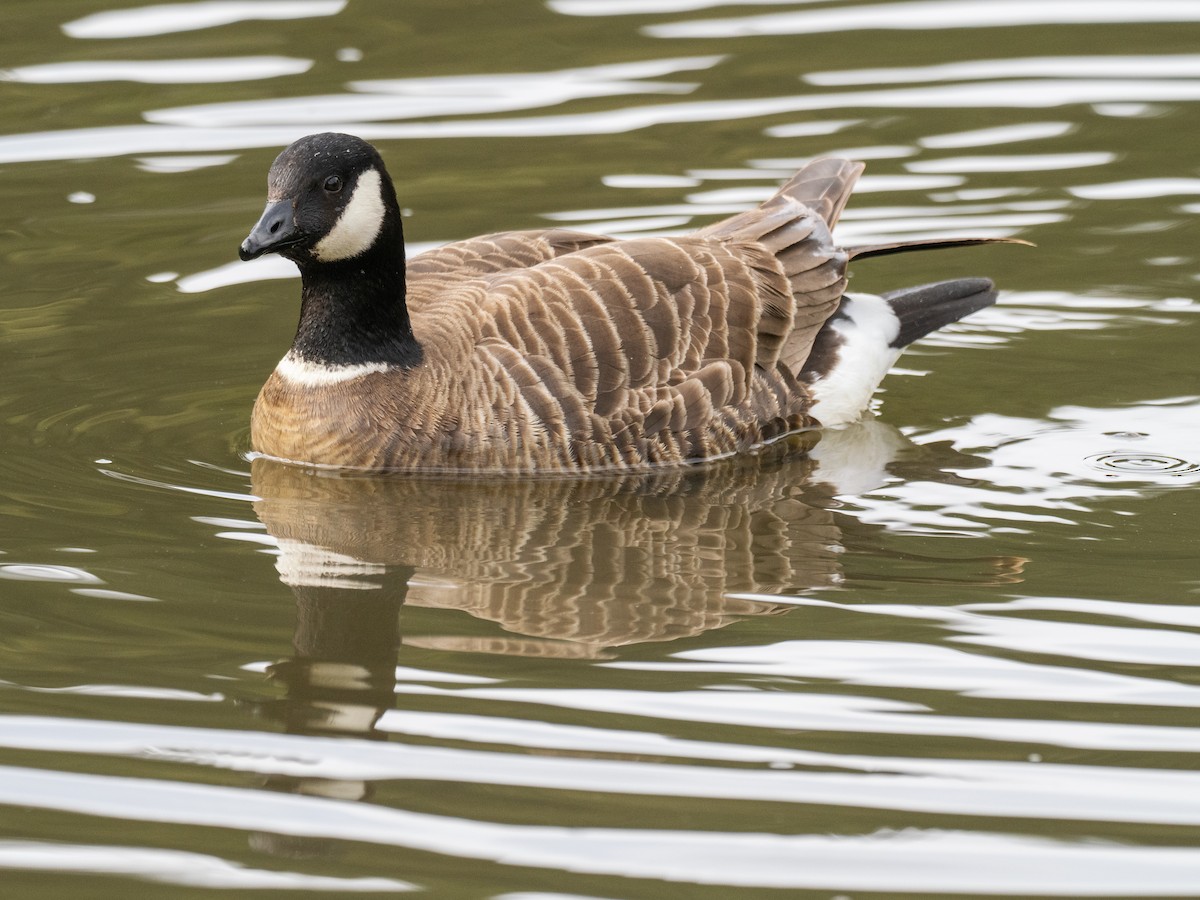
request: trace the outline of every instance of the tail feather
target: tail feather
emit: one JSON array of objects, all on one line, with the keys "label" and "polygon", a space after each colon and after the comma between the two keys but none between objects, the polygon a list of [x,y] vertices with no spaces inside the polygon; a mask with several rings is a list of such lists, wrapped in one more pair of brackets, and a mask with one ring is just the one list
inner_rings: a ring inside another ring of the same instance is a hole
[{"label": "tail feather", "polygon": [[1015,238],[981,237],[948,237],[942,238],[920,239],[844,248],[850,259],[874,257],[917,250],[970,246],[995,243],[1002,243],[1035,246],[1031,242]]},{"label": "tail feather", "polygon": [[813,214],[827,229],[818,229],[820,238],[828,240],[827,231],[832,230],[849,199],[857,181],[864,168],[863,164],[842,159],[826,158],[809,163],[787,182],[770,198],[757,207],[712,224],[697,231],[695,236],[723,240],[749,240],[767,243],[773,250],[782,249],[809,238],[817,226]]},{"label": "tail feather", "polygon": [[997,295],[993,282],[986,278],[964,278],[893,291],[882,295],[899,321],[899,332],[889,346],[902,348],[938,329],[993,304]]},{"label": "tail feather", "polygon": [[[856,344],[869,344],[886,331],[889,337],[879,342],[879,356],[874,364],[863,363],[864,376],[854,378],[863,405],[852,412],[856,418],[902,346],[995,300],[990,282],[968,280],[915,288],[890,295],[896,309],[885,298],[871,298],[878,309],[863,300],[843,300],[849,260],[916,250],[998,243],[1029,244],[1019,239],[987,237],[957,237],[907,240],[840,249],[834,242],[831,231],[841,215],[864,166],[851,160],[828,158],[811,161],[762,204],[696,231],[693,237],[743,245],[738,251],[759,275],[758,295],[762,298],[757,334],[756,364],[768,369],[779,363],[813,383],[828,371],[843,340],[841,326],[856,316],[872,320],[871,328],[859,327]],[[780,284],[778,274],[788,280]],[[862,337],[870,329],[872,338]]]},{"label": "tail feather", "polygon": [[801,203],[816,212],[832,231],[850,197],[854,187],[865,168],[864,164],[844,159],[824,158],[809,163],[779,189],[772,199],[767,201],[768,206],[784,198]]},{"label": "tail feather", "polygon": [[814,401],[810,411],[825,427],[847,426],[858,420],[868,407],[873,393],[905,347],[933,331],[994,303],[997,294],[991,281],[985,278],[966,278],[898,290],[881,296],[845,294],[837,311],[822,327],[798,376],[800,380],[808,384]]}]

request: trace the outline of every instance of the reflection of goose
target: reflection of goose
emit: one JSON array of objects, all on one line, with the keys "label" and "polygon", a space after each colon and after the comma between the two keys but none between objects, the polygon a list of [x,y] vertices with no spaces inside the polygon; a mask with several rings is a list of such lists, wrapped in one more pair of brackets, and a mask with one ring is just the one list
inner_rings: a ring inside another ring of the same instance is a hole
[{"label": "reflection of goose", "polygon": [[[838,531],[828,511],[805,502],[802,485],[812,466],[805,459],[733,462],[697,469],[602,480],[517,480],[500,482],[322,475],[259,458],[252,469],[257,513],[280,545],[279,572],[305,608],[328,592],[366,599],[399,566],[417,573],[403,601],[409,606],[462,610],[522,637],[483,635],[453,639],[454,646],[553,655],[596,655],[607,647],[693,635],[727,624],[738,616],[782,610],[774,603],[730,597],[738,592],[777,593],[830,585],[836,581]],[[410,635],[405,642],[443,644],[452,639]]]},{"label": "reflection of goose", "polygon": [[903,346],[994,301],[995,293],[985,279],[965,279],[874,297],[843,298],[849,259],[933,245],[979,243],[989,239],[960,239],[841,249],[830,234],[863,167],[845,160],[822,159],[805,167],[764,204],[684,237],[621,240],[566,230],[503,233],[450,244],[405,261],[400,209],[382,159],[372,146],[350,135],[322,134],[302,138],[282,152],[270,170],[267,209],[240,249],[243,260],[274,251],[298,263],[303,281],[300,323],[291,349],[267,381],[255,405],[251,435],[256,450],[278,458],[344,467],[588,471],[635,469],[738,453],[815,424],[842,425],[856,420]]},{"label": "reflection of goose", "polygon": [[[869,490],[886,481],[889,463],[912,446],[895,429],[872,420],[824,436],[805,456],[798,445],[698,467],[599,479],[447,479],[339,474],[256,459],[251,470],[256,513],[279,545],[278,572],[296,596],[295,655],[271,667],[271,674],[287,687],[286,695],[261,707],[293,732],[388,739],[377,723],[395,704],[396,664],[406,665],[402,646],[562,658],[604,658],[620,645],[696,637],[745,617],[777,614],[793,607],[770,598],[836,585],[840,581],[841,529],[828,507],[831,495]],[[371,792],[365,780],[273,776],[267,783],[272,789],[342,799],[363,799]],[[330,851],[325,842],[256,834],[257,849],[289,857]],[[968,459],[956,454],[941,461],[961,467]],[[416,608],[402,622],[401,607]]]}]

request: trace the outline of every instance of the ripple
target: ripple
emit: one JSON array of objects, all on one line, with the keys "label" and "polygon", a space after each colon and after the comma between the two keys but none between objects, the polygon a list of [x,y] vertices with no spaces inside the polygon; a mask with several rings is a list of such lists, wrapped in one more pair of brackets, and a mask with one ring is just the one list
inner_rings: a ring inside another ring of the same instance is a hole
[{"label": "ripple", "polygon": [[[1200,466],[1195,465],[1193,448],[1200,445],[1200,400],[1191,396],[1118,407],[1064,407],[1053,410],[1045,419],[1022,419],[989,413],[978,415],[969,422],[922,435],[921,443],[947,442],[965,452],[977,447],[989,466],[972,470],[970,483],[958,484],[916,481],[890,486],[883,495],[864,494],[853,499],[856,519],[892,528],[939,533],[991,528],[1030,534],[1043,524],[1075,524],[1091,515],[1089,507],[1099,501],[1135,498],[1147,484],[1158,490],[1176,490],[1200,483]],[[1003,306],[978,317],[980,328],[1007,322],[1012,328],[1045,330],[1102,328],[1111,315],[1029,310],[1028,314]],[[1098,457],[1161,461],[1128,469],[1096,466]],[[1136,446],[1122,449],[1112,424],[1120,422]],[[949,333],[938,340],[957,340],[962,336]],[[1162,449],[1145,450],[1148,441]]]},{"label": "ripple", "polygon": [[324,891],[337,892],[396,892],[414,890],[416,886],[389,878],[339,878],[273,869],[254,869],[217,857],[193,852],[152,848],[71,844],[58,841],[52,843],[7,840],[0,842],[0,870],[46,871],[60,874],[65,872],[111,876],[124,874],[156,883],[212,889]]},{"label": "ripple", "polygon": [[922,173],[1030,172],[1072,169],[1110,164],[1116,159],[1116,154],[1105,151],[1051,154],[1024,154],[959,157],[917,161],[904,164],[913,172]]},{"label": "ripple", "polygon": [[715,7],[741,5],[794,5],[817,0],[550,0],[547,4],[552,10],[564,15],[581,16],[607,16],[696,11]]},{"label": "ripple", "polygon": [[1031,122],[939,135],[932,135],[921,139],[917,142],[923,147],[934,149],[955,149],[1021,142],[1058,137],[1073,131],[1077,126],[1068,122]]},{"label": "ripple", "polygon": [[[162,157],[139,157],[137,167],[143,171],[162,174],[171,174],[191,172],[199,169],[225,165],[237,158],[234,154],[195,155],[187,154]],[[173,275],[159,280],[166,281],[172,280],[178,275]],[[152,276],[146,280],[153,280]]]},{"label": "ripple", "polygon": [[650,36],[668,38],[722,38],[761,35],[816,34],[873,29],[924,31],[928,30],[1082,24],[1183,23],[1200,21],[1200,7],[1192,0],[1142,0],[1138,3],[1129,3],[1124,0],[1009,0],[1003,3],[963,3],[956,0],[931,0],[927,2],[908,2],[673,23],[645,27],[643,31]]},{"label": "ripple", "polygon": [[[762,647],[722,647],[681,652],[669,662],[618,662],[604,664],[610,668],[667,672],[691,671],[761,677],[829,680],[851,685],[952,692],[964,697],[1108,705],[1200,707],[1200,688],[1146,675],[1134,676],[1067,666],[1055,666],[979,654],[959,647],[883,641],[865,642],[808,640],[784,641]],[[1037,598],[930,612],[950,628],[980,630],[979,621],[991,621],[987,613],[1009,614],[1026,609],[1119,615],[1145,623],[1141,605],[1083,601],[1045,602]],[[1196,627],[1198,617],[1176,608],[1165,608],[1154,619],[1173,626]],[[888,616],[896,611],[889,607],[831,607],[825,607],[836,614]]]},{"label": "ripple", "polygon": [[1102,184],[1080,186],[1068,189],[1069,193],[1080,198],[1110,200],[1146,199],[1200,194],[1200,179],[1192,178],[1148,178]]},{"label": "ripple", "polygon": [[61,30],[70,37],[84,39],[109,39],[152,36],[204,29],[247,21],[287,20],[336,15],[345,8],[347,0],[241,0],[210,0],[206,2],[167,4],[95,13],[64,24]]},{"label": "ripple", "polygon": [[[1200,82],[1185,79],[1131,80],[1076,79],[983,82],[871,91],[794,95],[626,106],[594,112],[522,117],[464,118],[424,121],[382,122],[381,118],[415,116],[423,98],[365,97],[353,94],[319,96],[305,100],[269,100],[162,110],[148,114],[188,123],[123,125],[0,135],[0,163],[99,158],[125,155],[176,152],[199,153],[283,146],[312,131],[327,129],[352,130],[366,140],[469,139],[508,137],[551,137],[620,134],[661,125],[730,121],[801,112],[869,107],[892,109],[1050,108],[1064,105],[1200,101]],[[422,115],[437,116],[440,106],[427,104]],[[201,125],[210,117],[221,124]],[[268,124],[283,119],[287,124]]]},{"label": "ripple", "polygon": [[587,98],[649,94],[688,94],[698,86],[693,83],[654,81],[646,79],[712,67],[723,59],[720,55],[566,69],[542,72],[361,81],[350,83],[353,93],[217,103],[148,111],[144,119],[157,124],[215,127],[286,124],[304,121],[345,121],[364,122],[437,116],[486,114],[551,106]]},{"label": "ripple", "polygon": [[825,888],[932,893],[983,893],[1017,896],[1082,894],[1195,897],[1200,885],[1192,847],[1141,847],[1113,844],[1070,843],[1008,833],[979,834],[931,829],[882,830],[860,835],[805,835],[718,831],[688,831],[646,827],[631,831],[607,827],[544,826],[489,822],[262,790],[6,767],[0,770],[0,801],[32,809],[55,810],[145,822],[279,833],[414,849],[453,857],[576,872],[739,887]]},{"label": "ripple", "polygon": [[8,564],[0,567],[0,579],[27,581],[56,582],[83,584],[103,584],[102,580],[83,569],[66,566],[43,564]]},{"label": "ripple", "polygon": [[1200,55],[1190,54],[1148,56],[1067,56],[978,60],[919,67],[905,67],[819,72],[805,75],[804,80],[812,84],[824,86],[844,86],[941,81],[974,80],[1007,77],[1091,77],[1098,78],[1195,77],[1200,75]]},{"label": "ripple", "polygon": [[1135,451],[1110,451],[1089,456],[1085,458],[1092,467],[1102,472],[1130,473],[1141,475],[1186,475],[1200,473],[1200,463],[1168,455]]},{"label": "ripple", "polygon": [[178,484],[107,469],[99,469],[99,474],[121,481],[158,489],[217,498],[244,501],[251,501],[255,499],[251,494],[201,488]]},{"label": "ripple", "polygon": [[282,57],[257,57],[136,61],[88,61],[34,65],[0,71],[0,79],[33,84],[91,83],[121,81],[155,84],[199,84],[249,81],[298,74],[308,71],[313,64],[311,60]]}]

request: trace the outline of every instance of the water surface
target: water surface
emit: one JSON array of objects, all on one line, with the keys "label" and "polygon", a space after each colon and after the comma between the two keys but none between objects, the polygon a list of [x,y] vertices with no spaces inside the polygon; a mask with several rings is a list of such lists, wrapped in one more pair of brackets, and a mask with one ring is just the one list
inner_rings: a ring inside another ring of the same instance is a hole
[{"label": "water surface", "polygon": [[[1012,897],[1192,897],[1200,895],[1200,563],[1200,395],[1196,241],[1200,10],[1192,0],[892,3],[671,0],[189,2],[141,7],[49,0],[8,9],[2,55],[0,328],[0,884],[20,898],[427,892],[443,898]],[[259,213],[269,161],[294,137],[334,128],[375,140],[395,174],[413,250],[493,230],[564,225],[615,234],[682,233],[760,201],[808,158],[844,153],[869,165],[838,232],[845,243],[948,234],[1010,235],[1037,243],[868,260],[854,269],[855,289],[882,290],[955,276],[989,275],[1002,287],[1001,304],[919,344],[887,381],[872,419],[804,449],[651,477],[578,481],[337,478],[247,459],[249,406],[295,327],[298,283],[286,262],[237,263],[236,247]]]}]

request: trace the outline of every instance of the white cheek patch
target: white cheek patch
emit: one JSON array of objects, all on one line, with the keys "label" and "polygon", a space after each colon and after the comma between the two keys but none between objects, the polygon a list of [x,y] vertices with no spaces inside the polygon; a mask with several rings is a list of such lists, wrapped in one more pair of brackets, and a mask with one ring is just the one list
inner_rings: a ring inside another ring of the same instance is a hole
[{"label": "white cheek patch", "polygon": [[389,367],[383,363],[373,363],[338,365],[311,362],[300,358],[289,352],[276,367],[276,374],[285,381],[299,387],[323,387],[348,382],[372,374],[386,372]]},{"label": "white cheek patch", "polygon": [[380,173],[374,169],[368,169],[359,176],[352,195],[337,221],[327,235],[314,246],[313,253],[316,259],[322,262],[331,262],[350,258],[364,253],[373,245],[382,227],[385,211],[382,194]]}]

